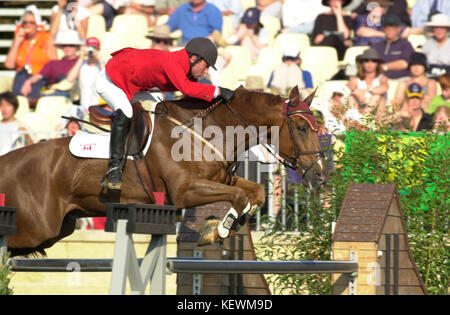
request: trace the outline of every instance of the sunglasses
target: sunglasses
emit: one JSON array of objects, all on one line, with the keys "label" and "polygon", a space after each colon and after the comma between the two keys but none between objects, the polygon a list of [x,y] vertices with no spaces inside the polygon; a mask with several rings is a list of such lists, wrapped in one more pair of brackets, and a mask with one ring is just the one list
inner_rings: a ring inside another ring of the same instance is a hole
[{"label": "sunglasses", "polygon": [[23,20],[22,25],[26,25],[30,24],[31,25],[36,25],[36,22],[34,21],[24,21]]},{"label": "sunglasses", "polygon": [[376,63],[379,61],[375,59],[364,59],[363,62],[372,62]]},{"label": "sunglasses", "polygon": [[155,43],[160,44],[160,43],[164,43],[164,44],[168,45],[172,42],[170,40],[162,39],[154,39]]}]

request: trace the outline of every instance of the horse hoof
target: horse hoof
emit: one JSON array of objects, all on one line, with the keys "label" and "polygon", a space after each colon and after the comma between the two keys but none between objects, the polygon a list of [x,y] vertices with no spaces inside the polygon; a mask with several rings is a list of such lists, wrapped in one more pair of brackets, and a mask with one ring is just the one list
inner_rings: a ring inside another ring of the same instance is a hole
[{"label": "horse hoof", "polygon": [[218,219],[214,217],[205,220],[201,226],[199,231],[200,235],[200,238],[197,245],[200,246],[204,246],[213,244],[219,241],[220,239],[218,232],[218,225],[222,222]]}]

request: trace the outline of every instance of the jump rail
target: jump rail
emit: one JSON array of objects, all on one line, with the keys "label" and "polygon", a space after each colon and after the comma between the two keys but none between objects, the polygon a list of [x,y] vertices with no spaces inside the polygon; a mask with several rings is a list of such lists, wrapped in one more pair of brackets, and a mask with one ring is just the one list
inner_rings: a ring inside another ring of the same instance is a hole
[{"label": "jump rail", "polygon": [[302,274],[325,273],[339,273],[350,274],[358,272],[358,263],[355,261],[265,261],[243,260],[213,260],[191,259],[181,259],[175,258],[168,260],[167,265],[168,269],[173,272],[178,273],[207,274],[215,273],[222,274],[234,274],[238,273],[253,274]]}]

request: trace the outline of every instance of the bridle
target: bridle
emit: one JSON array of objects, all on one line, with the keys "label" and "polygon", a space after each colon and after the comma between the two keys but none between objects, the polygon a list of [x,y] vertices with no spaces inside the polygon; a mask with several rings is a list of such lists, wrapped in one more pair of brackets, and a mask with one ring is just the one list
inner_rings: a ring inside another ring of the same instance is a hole
[{"label": "bridle", "polygon": [[[278,159],[280,163],[281,163],[286,167],[296,170],[298,169],[302,171],[302,177],[304,177],[320,159],[325,157],[325,153],[321,150],[313,151],[306,151],[300,152],[300,151],[295,141],[294,134],[291,117],[295,115],[302,114],[309,114],[313,115],[313,112],[309,110],[301,110],[289,111],[292,106],[290,101],[288,101],[286,115],[287,119],[283,121],[283,123],[280,129],[280,133],[286,121],[289,129],[290,138],[293,144],[294,148],[294,155],[287,156],[279,152],[279,155],[284,159],[282,160]],[[310,165],[305,169],[300,164],[300,157],[304,155],[316,155],[316,160]]]},{"label": "bridle", "polygon": [[[300,152],[295,141],[294,134],[291,117],[302,113],[309,114],[313,115],[313,112],[309,110],[297,110],[290,112],[288,108],[296,106],[292,106],[290,101],[288,101],[287,108],[287,114],[286,112],[287,119],[283,121],[283,123],[280,128],[280,134],[285,122],[287,122],[289,130],[291,140],[293,144],[294,148],[294,155],[288,156],[285,155],[280,152],[277,154],[282,158],[281,160],[269,145],[263,144],[269,153],[277,159],[277,161],[285,166],[294,170],[300,170],[302,173],[302,179],[320,159],[325,157],[323,150],[313,151],[308,151]],[[304,155],[312,155],[312,154],[316,155],[316,160],[310,165],[305,169],[300,164],[300,157]],[[239,115],[229,104],[225,103],[226,107],[246,126],[244,127],[249,127],[249,125],[242,116]],[[259,138],[257,137],[259,143]]]}]

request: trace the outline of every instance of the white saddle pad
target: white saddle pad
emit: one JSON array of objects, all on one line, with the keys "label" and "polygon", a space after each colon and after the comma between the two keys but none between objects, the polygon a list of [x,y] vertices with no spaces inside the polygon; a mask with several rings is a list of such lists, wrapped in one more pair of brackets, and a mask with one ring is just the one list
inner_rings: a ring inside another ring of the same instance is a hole
[{"label": "white saddle pad", "polygon": [[[72,138],[69,145],[69,150],[74,156],[82,158],[109,159],[109,152],[110,134],[96,134],[82,131],[78,131]],[[150,115],[152,126],[152,130],[150,134],[146,145],[144,149],[144,155],[146,154],[150,146],[151,141],[154,129],[155,129],[154,118],[154,114]],[[152,111],[154,111],[157,103],[152,104]],[[127,159],[133,159],[130,155]]]}]

